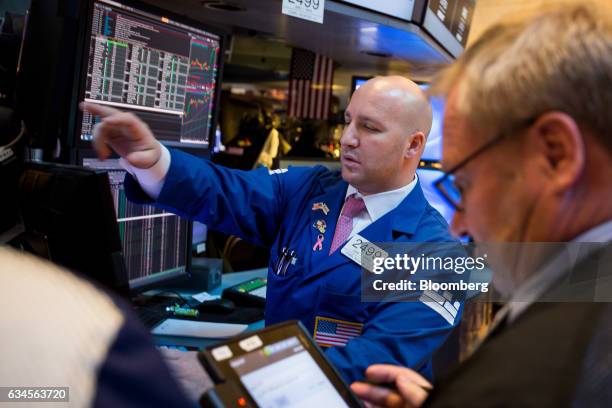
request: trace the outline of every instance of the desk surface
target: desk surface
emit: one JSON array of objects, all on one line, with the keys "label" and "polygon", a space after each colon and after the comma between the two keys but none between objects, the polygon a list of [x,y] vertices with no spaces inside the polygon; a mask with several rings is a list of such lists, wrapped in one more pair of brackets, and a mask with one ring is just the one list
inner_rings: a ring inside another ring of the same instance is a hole
[{"label": "desk surface", "polygon": [[[208,346],[216,343],[222,341],[221,339],[214,339],[173,336],[154,335],[153,337],[155,344],[162,345],[177,345],[197,347],[201,349]],[[211,295],[221,295],[222,291],[226,288],[257,277],[266,277],[267,273],[267,267],[249,271],[223,274],[221,286],[209,292]],[[264,321],[262,320],[248,325],[247,331],[257,330],[264,327]],[[192,295],[194,291],[177,291],[183,296],[187,297]]]}]

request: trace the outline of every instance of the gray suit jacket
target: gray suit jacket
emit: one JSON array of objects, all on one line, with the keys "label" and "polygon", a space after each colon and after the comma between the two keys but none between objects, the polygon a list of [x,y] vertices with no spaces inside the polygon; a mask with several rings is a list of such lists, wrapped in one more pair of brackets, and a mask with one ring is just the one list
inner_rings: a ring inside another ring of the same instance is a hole
[{"label": "gray suit jacket", "polygon": [[[510,324],[500,326],[490,335],[476,352],[439,382],[424,405],[428,407],[516,407],[571,407],[612,407],[612,304],[585,301],[593,291],[596,281],[593,277],[593,257],[575,268],[560,282]],[[593,285],[580,285],[579,292],[567,285],[567,281],[586,277],[582,282],[590,281]],[[545,297],[559,299],[558,290],[569,290],[566,302],[542,301]]]}]

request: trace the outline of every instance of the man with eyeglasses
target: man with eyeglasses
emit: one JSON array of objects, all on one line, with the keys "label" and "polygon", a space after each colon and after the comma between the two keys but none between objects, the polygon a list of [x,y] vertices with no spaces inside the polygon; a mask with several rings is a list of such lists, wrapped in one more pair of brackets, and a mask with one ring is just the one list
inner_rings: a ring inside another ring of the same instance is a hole
[{"label": "man with eyeglasses", "polygon": [[[451,228],[456,235],[469,235],[477,242],[506,246],[506,262],[493,267],[493,284],[508,301],[497,315],[491,330],[474,353],[434,387],[411,369],[387,365],[370,366],[365,374],[370,383],[354,383],[351,388],[370,406],[403,407],[422,406],[612,406],[612,310],[609,284],[612,259],[612,136],[612,18],[609,11],[586,5],[566,5],[528,18],[511,19],[493,26],[438,78],[433,91],[448,96],[444,122],[443,163],[447,173],[435,185],[456,209]],[[563,242],[566,249],[578,248],[571,258],[562,258],[561,251],[537,252]],[[526,259],[534,264],[532,268],[507,266]],[[372,383],[386,383],[386,388]]]}]

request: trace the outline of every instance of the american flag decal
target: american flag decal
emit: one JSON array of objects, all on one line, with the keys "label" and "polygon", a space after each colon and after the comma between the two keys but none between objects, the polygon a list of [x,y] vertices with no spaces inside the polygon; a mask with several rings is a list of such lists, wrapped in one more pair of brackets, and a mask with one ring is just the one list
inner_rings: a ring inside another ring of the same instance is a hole
[{"label": "american flag decal", "polygon": [[294,48],[292,52],[289,79],[288,115],[292,117],[303,118],[327,119],[329,114],[332,93],[332,89],[334,65],[333,60],[324,56],[304,49]]},{"label": "american flag decal", "polygon": [[345,346],[349,340],[359,336],[362,332],[363,324],[356,323],[317,316],[315,322],[314,339],[317,344],[322,347]]}]

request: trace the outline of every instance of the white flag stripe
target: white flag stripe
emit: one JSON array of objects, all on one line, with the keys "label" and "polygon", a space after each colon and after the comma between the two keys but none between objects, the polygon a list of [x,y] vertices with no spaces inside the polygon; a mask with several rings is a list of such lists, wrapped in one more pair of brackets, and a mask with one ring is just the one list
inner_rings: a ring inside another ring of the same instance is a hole
[{"label": "white flag stripe", "polygon": [[324,81],[327,77],[328,64],[324,61],[321,65],[321,81],[323,85],[319,90],[319,102],[317,108],[317,118],[326,118],[327,111],[323,108],[325,97],[328,91],[328,84]]},{"label": "white flag stripe", "polygon": [[332,345],[341,345],[343,346],[347,344],[348,342],[348,340],[344,340],[328,339],[318,339],[317,343],[322,343]]},{"label": "white flag stripe", "polygon": [[[303,104],[303,100],[302,96],[297,98],[296,114],[298,117],[301,113],[302,105]],[[305,80],[299,80],[298,83],[298,91],[297,95],[301,95],[303,91]]]},{"label": "white flag stripe", "polygon": [[304,106],[306,102],[306,97],[305,93],[307,80],[302,80],[299,92],[301,96],[299,106],[297,112],[297,116],[302,117],[303,116]]},{"label": "white flag stripe", "polygon": [[349,339],[357,337],[358,336],[340,336],[328,333],[318,333],[317,336],[317,338],[324,338],[339,339],[347,341]]},{"label": "white flag stripe", "polygon": [[337,335],[329,333],[317,333],[317,337],[319,338],[325,336],[329,337],[345,339],[347,340],[357,336],[351,335],[353,336],[343,335]]},{"label": "white flag stripe", "polygon": [[326,89],[324,101],[323,106],[323,114],[326,118],[329,111],[330,105],[331,89],[333,78],[333,62],[331,59],[327,59],[327,77],[325,81],[325,86],[330,88]]},{"label": "white flag stripe", "polygon": [[313,117],[315,108],[316,100],[316,86],[319,82],[319,65],[320,55],[316,53],[315,62],[313,80],[312,84],[309,91],[310,95],[310,101],[308,113],[308,117]]},{"label": "white flag stripe", "polygon": [[339,337],[335,336],[331,336],[319,335],[321,336],[317,336],[317,339],[321,341],[335,341],[342,342],[346,343],[349,340],[356,337],[356,336],[344,338]]},{"label": "white flag stripe", "polygon": [[[326,90],[324,86],[323,88],[319,89],[317,95],[317,103],[315,117],[318,118],[323,118],[323,109],[322,105],[324,101]],[[322,82],[323,79],[327,77],[326,68],[327,70],[327,64],[322,62],[320,69],[320,78],[321,78],[319,82]]]},{"label": "white flag stripe", "polygon": [[315,70],[314,85],[312,90],[314,102],[311,106],[310,116],[314,118],[318,118],[317,112],[320,102],[320,95],[321,93],[320,84],[323,77],[322,74],[322,64],[320,60],[324,60],[324,57],[317,55],[317,64],[315,64]]},{"label": "white flag stripe", "polygon": [[335,340],[336,339],[328,340],[317,339],[319,338],[316,339],[317,344],[322,343],[328,345],[346,345],[347,342],[343,342]]}]

